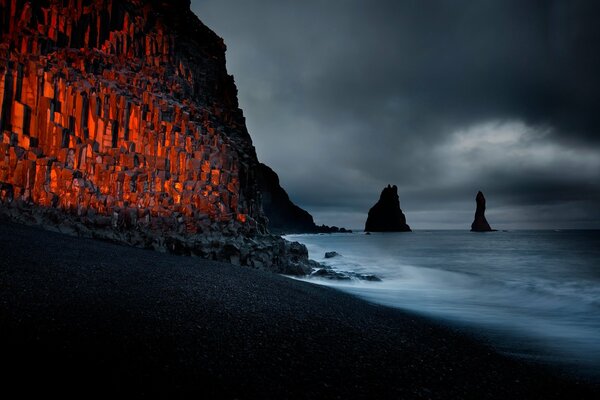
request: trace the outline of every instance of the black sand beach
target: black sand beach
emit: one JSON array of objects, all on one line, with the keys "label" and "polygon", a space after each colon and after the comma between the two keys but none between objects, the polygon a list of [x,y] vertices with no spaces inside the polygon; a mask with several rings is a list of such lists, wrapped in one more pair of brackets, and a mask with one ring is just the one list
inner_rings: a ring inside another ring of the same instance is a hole
[{"label": "black sand beach", "polygon": [[33,394],[93,397],[97,395],[149,397],[159,394],[200,398],[492,398],[496,399],[523,398],[598,398],[598,387],[563,376],[557,372],[503,356],[489,347],[433,321],[368,303],[334,290],[259,271],[193,258],[176,256],[68,236],[0,221],[0,349],[3,372],[0,379],[3,393],[16,390],[20,397]]}]

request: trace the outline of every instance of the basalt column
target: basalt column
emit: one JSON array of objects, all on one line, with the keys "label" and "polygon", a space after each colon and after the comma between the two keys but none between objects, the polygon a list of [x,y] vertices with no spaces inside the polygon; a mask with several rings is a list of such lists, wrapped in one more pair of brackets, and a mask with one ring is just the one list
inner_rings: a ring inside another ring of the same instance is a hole
[{"label": "basalt column", "polygon": [[42,0],[38,1],[0,0],[0,207],[15,207],[16,203],[57,210],[77,217],[88,224],[110,224],[142,229],[168,230],[188,234],[222,229],[225,225],[231,231],[264,232],[265,224],[255,177],[258,161],[237,102],[237,91],[232,77],[225,71],[225,44],[189,10],[189,1],[127,0]]}]

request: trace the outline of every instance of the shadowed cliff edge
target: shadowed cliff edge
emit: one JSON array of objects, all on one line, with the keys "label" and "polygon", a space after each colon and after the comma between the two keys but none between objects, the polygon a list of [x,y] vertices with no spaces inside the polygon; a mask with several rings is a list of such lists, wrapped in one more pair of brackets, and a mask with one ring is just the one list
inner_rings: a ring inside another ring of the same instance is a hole
[{"label": "shadowed cliff edge", "polygon": [[350,233],[353,231],[334,226],[316,225],[312,217],[309,213],[292,202],[285,190],[280,185],[278,175],[269,167],[262,163],[259,165],[258,182],[259,187],[262,197],[262,204],[264,212],[268,219],[268,227],[271,232],[280,234],[301,233]]}]

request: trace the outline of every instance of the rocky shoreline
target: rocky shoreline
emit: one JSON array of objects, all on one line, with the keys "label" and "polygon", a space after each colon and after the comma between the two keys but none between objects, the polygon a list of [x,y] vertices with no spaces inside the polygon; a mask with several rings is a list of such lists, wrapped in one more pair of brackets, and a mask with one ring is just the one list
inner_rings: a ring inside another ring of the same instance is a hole
[{"label": "rocky shoreline", "polygon": [[6,371],[2,378],[3,390],[24,396],[72,398],[152,397],[249,399],[253,398],[342,399],[511,399],[598,399],[598,386],[539,366],[498,354],[494,349],[436,321],[369,303],[332,289],[257,270],[197,258],[183,257],[60,234],[2,221],[0,229],[0,351]]},{"label": "rocky shoreline", "polygon": [[10,221],[82,238],[91,238],[133,247],[155,250],[159,252],[198,257],[209,260],[225,262],[246,267],[289,275],[306,275],[323,267],[318,263],[309,259],[306,247],[298,242],[290,242],[278,236],[269,234],[260,234],[255,231],[241,232],[233,220],[225,224],[208,221],[201,233],[189,234],[178,224],[176,215],[152,221],[152,229],[144,222],[128,220],[121,214],[116,213],[111,217],[101,217],[88,218],[74,214],[69,214],[57,209],[39,207],[35,205],[17,201],[7,204],[0,204],[0,216]]}]

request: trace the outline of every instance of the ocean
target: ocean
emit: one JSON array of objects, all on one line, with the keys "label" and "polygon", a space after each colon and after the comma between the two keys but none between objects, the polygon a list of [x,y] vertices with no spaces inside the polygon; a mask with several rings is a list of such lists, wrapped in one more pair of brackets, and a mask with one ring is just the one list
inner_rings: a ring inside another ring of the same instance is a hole
[{"label": "ocean", "polygon": [[[367,236],[362,232],[347,234],[287,235],[286,239],[301,242],[307,246],[311,258],[339,271],[378,275],[382,282],[358,280],[340,281],[312,277],[305,280],[318,284],[327,285],[377,303],[406,310],[445,321],[488,342],[501,351],[537,362],[556,365],[576,374],[600,380],[600,231],[504,231],[485,233],[432,230],[407,233],[373,233]],[[324,253],[335,250],[341,256],[325,259]]]}]

